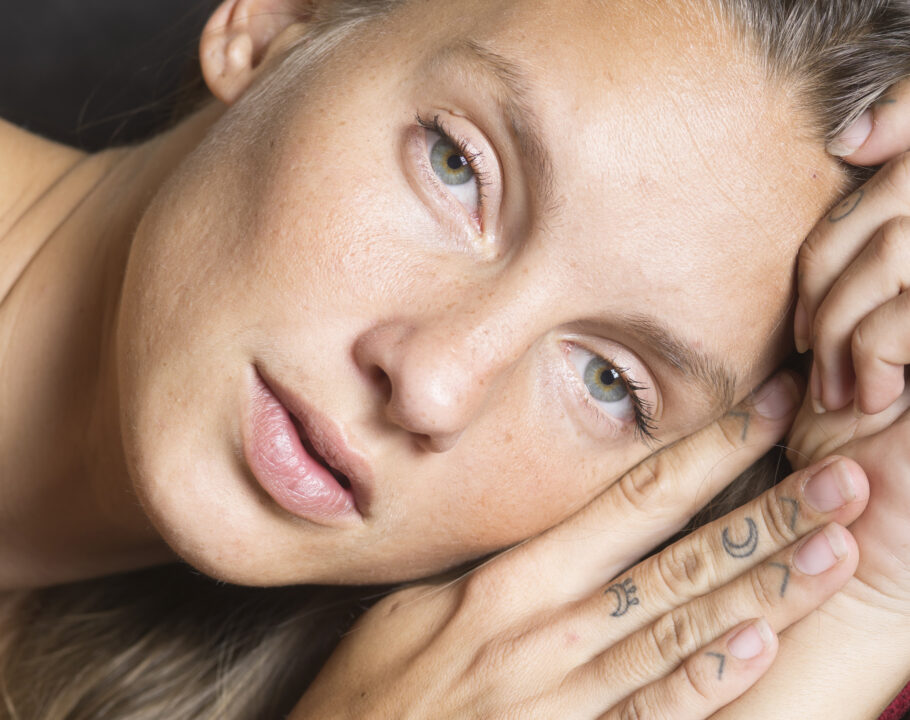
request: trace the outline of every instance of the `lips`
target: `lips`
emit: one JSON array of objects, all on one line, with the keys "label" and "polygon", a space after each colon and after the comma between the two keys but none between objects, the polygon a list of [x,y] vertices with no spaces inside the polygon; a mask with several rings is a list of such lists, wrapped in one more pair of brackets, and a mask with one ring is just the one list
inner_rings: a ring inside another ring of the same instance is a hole
[{"label": "lips", "polygon": [[368,502],[367,487],[370,470],[365,460],[349,446],[339,428],[326,417],[307,407],[259,369],[255,367],[243,435],[244,453],[248,464],[257,481],[278,505],[294,515],[325,525],[346,525],[355,520],[362,520],[362,512]]}]

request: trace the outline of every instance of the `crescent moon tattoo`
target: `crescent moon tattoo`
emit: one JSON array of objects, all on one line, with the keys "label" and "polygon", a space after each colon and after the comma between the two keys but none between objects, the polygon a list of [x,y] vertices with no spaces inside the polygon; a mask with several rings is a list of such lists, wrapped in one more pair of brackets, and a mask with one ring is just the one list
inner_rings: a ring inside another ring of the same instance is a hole
[{"label": "crescent moon tattoo", "polygon": [[735,558],[744,558],[749,556],[755,552],[758,542],[758,530],[756,524],[752,519],[747,517],[746,520],[749,530],[747,539],[741,543],[736,543],[731,540],[729,531],[729,527],[725,528],[722,533],[722,542],[724,550],[731,556]]},{"label": "crescent moon tattoo", "polygon": [[852,214],[863,200],[865,193],[865,189],[860,189],[859,191],[842,202],[829,217],[829,223],[835,223],[839,222]]},{"label": "crescent moon tattoo", "polygon": [[626,614],[629,610],[631,606],[640,604],[640,600],[634,595],[638,592],[630,577],[621,583],[616,583],[608,587],[603,594],[613,593],[617,601],[617,607],[610,615],[614,617],[619,617]]}]

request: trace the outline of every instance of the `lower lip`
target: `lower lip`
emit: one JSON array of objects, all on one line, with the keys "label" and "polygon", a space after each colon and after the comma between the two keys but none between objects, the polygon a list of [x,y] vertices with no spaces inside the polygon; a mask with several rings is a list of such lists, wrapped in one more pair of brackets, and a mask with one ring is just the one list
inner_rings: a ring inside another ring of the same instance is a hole
[{"label": "lower lip", "polygon": [[256,372],[244,441],[244,452],[251,470],[259,483],[278,505],[294,515],[319,523],[334,525],[345,519],[359,516],[352,493],[341,486],[328,470],[305,451],[289,414]]}]

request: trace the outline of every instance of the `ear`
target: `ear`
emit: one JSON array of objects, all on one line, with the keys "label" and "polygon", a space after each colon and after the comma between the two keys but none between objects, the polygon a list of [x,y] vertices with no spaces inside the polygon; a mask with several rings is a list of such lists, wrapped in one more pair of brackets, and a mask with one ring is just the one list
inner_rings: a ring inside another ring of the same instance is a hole
[{"label": "ear", "polygon": [[203,76],[210,91],[224,104],[231,105],[242,95],[261,71],[268,59],[290,46],[305,31],[314,4],[313,0],[224,0],[208,20],[200,41],[200,60]]}]

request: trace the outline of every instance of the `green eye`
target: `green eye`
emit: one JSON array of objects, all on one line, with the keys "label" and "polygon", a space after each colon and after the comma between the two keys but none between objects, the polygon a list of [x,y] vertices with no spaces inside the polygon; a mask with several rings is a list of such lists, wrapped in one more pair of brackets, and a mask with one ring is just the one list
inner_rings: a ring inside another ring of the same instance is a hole
[{"label": "green eye", "polygon": [[602,402],[611,403],[620,402],[629,397],[629,389],[620,372],[602,358],[595,356],[590,360],[585,368],[583,379],[586,387],[594,399]]},{"label": "green eye", "polygon": [[463,185],[474,179],[475,175],[467,158],[465,158],[461,150],[445,137],[441,137],[433,146],[430,155],[431,166],[437,175],[446,185],[455,186]]}]

